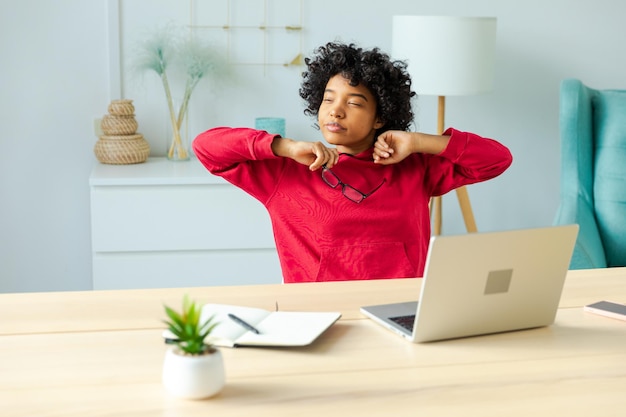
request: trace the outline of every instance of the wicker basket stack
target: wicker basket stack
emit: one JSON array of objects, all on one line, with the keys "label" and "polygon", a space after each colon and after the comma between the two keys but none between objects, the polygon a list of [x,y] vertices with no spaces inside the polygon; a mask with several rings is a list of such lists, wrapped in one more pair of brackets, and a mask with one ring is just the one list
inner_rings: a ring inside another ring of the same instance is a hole
[{"label": "wicker basket stack", "polygon": [[138,125],[134,115],[134,107],[131,100],[125,99],[120,100],[113,100],[108,107],[108,113],[102,119],[101,127],[103,134],[99,138],[95,145],[94,151],[97,159],[102,163],[109,164],[133,164],[145,162],[149,155],[150,151],[149,145],[142,134],[136,132]]}]

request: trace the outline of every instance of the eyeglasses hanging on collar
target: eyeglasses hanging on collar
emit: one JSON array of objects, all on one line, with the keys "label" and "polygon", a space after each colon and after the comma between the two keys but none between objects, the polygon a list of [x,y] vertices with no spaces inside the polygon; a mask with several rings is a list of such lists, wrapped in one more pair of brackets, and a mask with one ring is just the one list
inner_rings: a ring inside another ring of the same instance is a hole
[{"label": "eyeglasses hanging on collar", "polygon": [[341,190],[344,197],[355,203],[361,203],[365,199],[370,196],[375,192],[385,183],[386,179],[385,179],[373,190],[369,194],[364,193],[353,187],[343,182],[332,170],[325,165],[322,167],[321,174],[322,178],[327,185],[334,189],[341,185]]}]

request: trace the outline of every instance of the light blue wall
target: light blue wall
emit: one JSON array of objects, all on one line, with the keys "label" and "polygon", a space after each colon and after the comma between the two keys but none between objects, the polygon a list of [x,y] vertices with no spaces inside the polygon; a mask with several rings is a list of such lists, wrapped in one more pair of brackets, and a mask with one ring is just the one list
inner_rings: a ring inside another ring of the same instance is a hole
[{"label": "light blue wall", "polygon": [[[88,175],[95,162],[93,120],[103,116],[110,100],[121,96],[134,99],[140,128],[153,146],[153,155],[162,154],[165,124],[158,108],[151,107],[163,100],[152,96],[161,89],[154,79],[132,75],[127,62],[137,42],[150,30],[171,20],[188,23],[190,4],[203,8],[218,0],[183,2],[178,0],[60,1],[26,0],[0,3],[0,229],[0,292],[23,291],[79,290],[91,288],[91,252]],[[498,17],[498,30],[495,89],[492,93],[470,97],[450,97],[447,101],[447,124],[497,139],[510,147],[516,160],[508,172],[493,181],[468,188],[479,230],[491,230],[550,225],[556,211],[559,175],[558,92],[560,79],[576,76],[595,88],[626,88],[626,56],[622,52],[626,31],[620,19],[626,15],[626,3],[616,0],[529,0],[522,2],[510,0],[443,0],[437,1],[401,0],[367,3],[357,0],[303,0],[302,48],[305,53],[330,40],[338,39],[391,50],[391,16],[398,14],[493,16]],[[300,69],[277,67],[240,67],[236,69],[237,83],[218,89],[200,86],[191,116],[192,128],[197,131],[217,125],[252,125],[254,117],[272,115],[287,118],[287,135],[298,139],[319,140],[319,135],[311,127],[311,121],[302,114],[302,105],[297,94]],[[419,130],[435,132],[436,98],[420,97],[416,109]],[[444,234],[464,231],[454,198],[445,198]],[[120,19],[108,20],[110,5],[119,5]],[[121,68],[109,63],[117,61],[109,52],[121,50]],[[119,24],[120,32],[110,33],[110,29]]]}]

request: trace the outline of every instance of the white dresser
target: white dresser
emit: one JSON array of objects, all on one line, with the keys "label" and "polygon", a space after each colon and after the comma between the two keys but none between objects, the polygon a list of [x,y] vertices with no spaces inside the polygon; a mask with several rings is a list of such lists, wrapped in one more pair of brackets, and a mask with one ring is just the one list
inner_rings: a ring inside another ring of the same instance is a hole
[{"label": "white dresser", "polygon": [[93,267],[93,289],[108,289],[149,288],[278,283],[283,282],[273,237],[269,215],[260,203],[242,191],[223,180],[208,173],[196,159],[185,162],[171,162],[164,158],[149,158],[145,163],[133,165],[108,165],[96,163],[90,176]]}]

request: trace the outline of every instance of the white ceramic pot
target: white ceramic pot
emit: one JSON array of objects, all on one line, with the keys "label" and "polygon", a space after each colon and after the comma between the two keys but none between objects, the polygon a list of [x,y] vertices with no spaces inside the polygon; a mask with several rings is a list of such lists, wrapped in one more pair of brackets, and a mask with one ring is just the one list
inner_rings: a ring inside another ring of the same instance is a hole
[{"label": "white ceramic pot", "polygon": [[189,399],[201,399],[210,397],[220,392],[225,384],[225,374],[222,354],[217,348],[210,354],[195,356],[179,354],[176,347],[171,347],[166,353],[164,361],[162,379],[165,386],[168,392],[177,397]]}]

